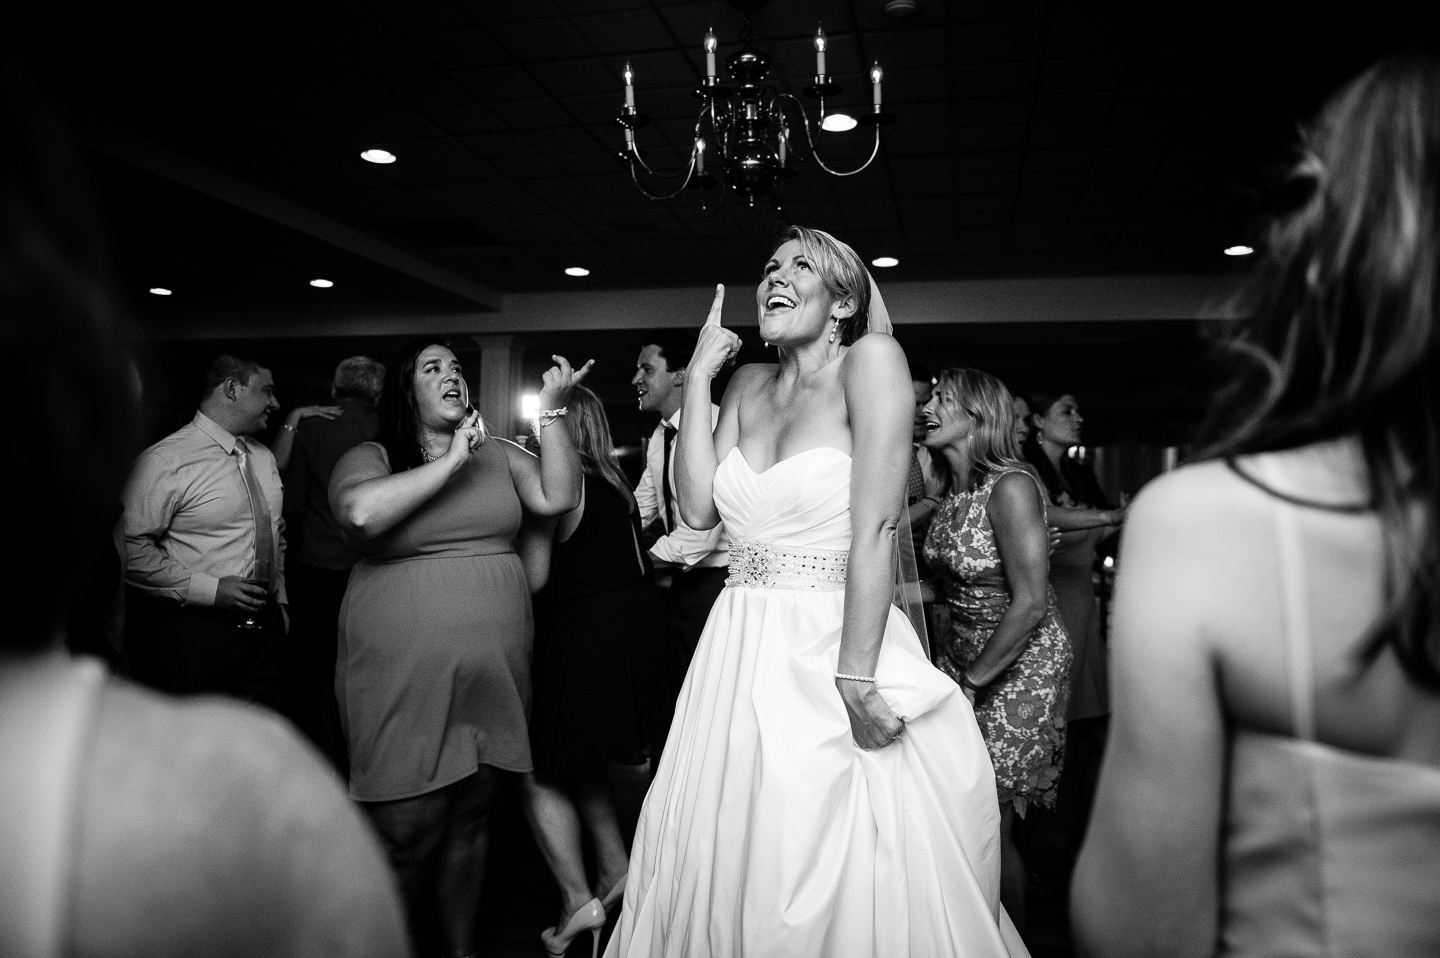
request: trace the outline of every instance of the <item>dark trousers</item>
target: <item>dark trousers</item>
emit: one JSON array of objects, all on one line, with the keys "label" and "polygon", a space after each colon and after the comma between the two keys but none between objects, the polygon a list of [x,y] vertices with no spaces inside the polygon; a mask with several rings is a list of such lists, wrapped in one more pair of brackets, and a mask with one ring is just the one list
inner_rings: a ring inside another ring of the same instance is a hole
[{"label": "dark trousers", "polygon": [[126,640],[131,678],[159,690],[176,694],[220,693],[280,710],[282,687],[279,656],[285,639],[284,623],[278,604],[272,599],[254,619],[257,628],[242,627],[247,616],[230,610],[183,605],[173,600],[158,598],[139,589],[126,586]]},{"label": "dark trousers", "polygon": [[675,678],[674,687],[678,690],[688,670],[690,662],[713,605],[723,590],[728,568],[696,568],[672,573],[670,586],[662,592],[672,628],[672,660]]},{"label": "dark trousers", "polygon": [[348,775],[348,752],[341,728],[335,689],[338,619],[351,571],[322,568],[291,561],[286,570],[286,581],[291,617],[291,632],[287,643],[284,668],[286,681],[284,711],[301,731],[329,758],[343,777]]}]

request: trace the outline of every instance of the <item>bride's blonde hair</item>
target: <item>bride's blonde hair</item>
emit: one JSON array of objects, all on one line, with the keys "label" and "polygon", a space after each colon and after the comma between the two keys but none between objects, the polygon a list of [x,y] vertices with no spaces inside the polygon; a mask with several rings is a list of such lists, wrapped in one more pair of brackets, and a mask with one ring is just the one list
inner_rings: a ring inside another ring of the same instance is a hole
[{"label": "bride's blonde hair", "polygon": [[787,242],[798,241],[805,256],[813,266],[817,275],[835,299],[853,298],[856,308],[853,315],[841,321],[839,329],[842,345],[850,345],[867,331],[871,295],[869,274],[863,261],[853,248],[826,231],[800,226],[791,226],[781,234],[772,250],[772,254]]}]

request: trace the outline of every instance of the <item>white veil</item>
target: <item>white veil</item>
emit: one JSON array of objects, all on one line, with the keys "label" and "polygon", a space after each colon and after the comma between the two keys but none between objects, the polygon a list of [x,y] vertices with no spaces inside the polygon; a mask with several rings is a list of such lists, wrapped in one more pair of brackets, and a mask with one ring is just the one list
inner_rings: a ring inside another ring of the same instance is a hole
[{"label": "white veil", "polygon": [[[917,561],[915,556],[913,534],[907,508],[902,504],[897,532],[896,564],[894,577],[895,585],[892,601],[909,619],[928,658],[931,653],[925,614],[920,592]],[[893,333],[893,325],[883,299],[873,276],[867,271],[870,295],[866,332]]]}]

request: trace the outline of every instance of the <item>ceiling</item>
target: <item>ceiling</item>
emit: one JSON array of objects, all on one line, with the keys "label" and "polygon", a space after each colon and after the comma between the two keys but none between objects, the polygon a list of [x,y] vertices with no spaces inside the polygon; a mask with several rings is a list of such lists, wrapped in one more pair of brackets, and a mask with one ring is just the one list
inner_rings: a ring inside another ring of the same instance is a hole
[{"label": "ceiling", "polygon": [[[812,34],[823,20],[831,70],[846,88],[836,107],[869,102],[863,71],[876,59],[884,65],[887,108],[897,114],[873,166],[853,178],[831,179],[810,167],[787,188],[785,213],[732,201],[711,219],[692,193],[662,205],[641,197],[616,155],[624,62],[634,64],[639,106],[656,121],[640,133],[652,163],[673,169],[688,148],[697,104],[689,93],[704,68],[699,40],[713,22],[724,55],[737,49],[741,15],[726,3],[647,0],[442,0],[214,4],[149,10],[143,5],[46,5],[13,34],[42,84],[76,113],[127,131],[500,290],[697,285],[752,277],[784,222],[833,229],[867,256],[897,256],[891,276],[904,279],[1219,271],[1224,247],[1245,237],[1259,190],[1287,153],[1297,121],[1314,111],[1326,92],[1377,55],[1425,33],[1420,4],[1373,3],[1327,18],[1313,4],[924,0],[911,20],[887,20],[880,0],[775,0],[755,14],[756,45],[775,58],[778,89],[794,92],[813,72]],[[452,310],[462,298],[114,160],[96,159],[96,180],[117,246],[117,272],[143,312],[222,302],[253,308],[321,309],[307,279],[320,274],[344,277],[324,296]],[[824,155],[843,168],[869,150],[862,130],[825,136]],[[357,154],[373,145],[391,149],[400,159],[389,167],[364,163]],[[154,284],[177,290],[165,304],[139,293]],[[577,281],[562,272],[575,264],[593,271]]]}]

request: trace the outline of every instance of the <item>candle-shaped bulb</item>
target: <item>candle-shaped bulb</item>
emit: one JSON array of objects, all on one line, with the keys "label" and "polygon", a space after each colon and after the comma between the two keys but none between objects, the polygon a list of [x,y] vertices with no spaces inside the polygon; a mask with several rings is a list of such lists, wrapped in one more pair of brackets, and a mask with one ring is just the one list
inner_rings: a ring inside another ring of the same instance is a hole
[{"label": "candle-shaped bulb", "polygon": [[706,55],[706,78],[714,78],[716,74],[716,52],[718,48],[718,42],[713,30],[713,24],[707,32],[704,38],[704,48]]},{"label": "candle-shaped bulb", "polygon": [[873,105],[878,110],[882,104],[881,89],[881,83],[883,76],[883,71],[877,60],[871,71],[870,76],[872,81],[873,99]]},{"label": "candle-shaped bulb", "polygon": [[703,175],[705,171],[705,142],[702,137],[697,137],[695,143],[697,173]]},{"label": "candle-shaped bulb", "polygon": [[634,89],[633,83],[634,79],[634,74],[629,62],[627,60],[623,74],[625,85],[625,100],[627,108],[633,110],[635,106]]},{"label": "candle-shaped bulb", "polygon": [[786,165],[787,155],[788,126],[782,125],[780,129],[778,140],[778,154],[779,164],[782,168]]},{"label": "candle-shaped bulb", "polygon": [[827,42],[821,26],[817,23],[817,31],[814,40],[814,44],[816,51],[816,71],[818,76],[824,76],[826,73],[826,50]]}]

